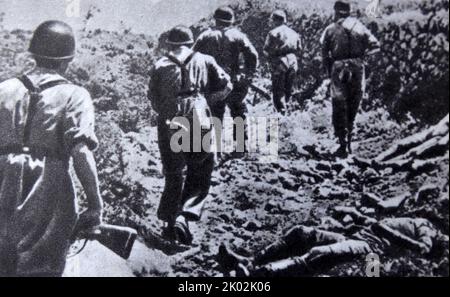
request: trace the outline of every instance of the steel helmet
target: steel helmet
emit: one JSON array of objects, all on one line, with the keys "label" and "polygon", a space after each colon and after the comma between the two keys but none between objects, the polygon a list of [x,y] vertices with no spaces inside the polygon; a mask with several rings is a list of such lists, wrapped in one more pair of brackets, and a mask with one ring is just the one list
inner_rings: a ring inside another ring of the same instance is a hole
[{"label": "steel helmet", "polygon": [[218,21],[229,24],[233,24],[235,21],[235,14],[232,8],[228,7],[229,6],[225,6],[219,8],[215,11],[214,18]]},{"label": "steel helmet", "polygon": [[275,19],[282,20],[283,22],[287,22],[287,15],[285,11],[281,10],[276,10],[276,11],[272,13],[272,19],[277,20]]},{"label": "steel helmet", "polygon": [[184,26],[177,26],[171,30],[168,35],[168,38],[167,43],[173,45],[189,45],[194,43],[194,39],[192,31],[188,28]]},{"label": "steel helmet", "polygon": [[335,2],[334,9],[336,12],[346,14],[350,13],[351,9],[351,5],[350,5],[349,1],[345,0],[339,0]]},{"label": "steel helmet", "polygon": [[65,23],[60,21],[47,21],[38,26],[34,33],[30,43],[29,52],[37,57],[50,60],[70,60],[74,58],[75,54],[75,39],[73,31],[71,27]]}]

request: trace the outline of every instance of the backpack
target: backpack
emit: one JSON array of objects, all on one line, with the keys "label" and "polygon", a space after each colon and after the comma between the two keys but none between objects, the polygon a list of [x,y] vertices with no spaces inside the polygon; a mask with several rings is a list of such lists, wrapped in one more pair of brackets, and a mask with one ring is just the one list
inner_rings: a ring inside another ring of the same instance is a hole
[{"label": "backpack", "polygon": [[346,52],[346,56],[345,58],[349,59],[362,58],[367,48],[367,43],[366,45],[365,38],[354,28],[359,25],[356,21],[351,28],[346,28],[343,23],[336,22],[336,25],[343,31],[346,36],[347,45]]},{"label": "backpack", "polygon": [[[199,89],[191,83],[187,66],[192,60],[196,53],[194,51],[184,62],[180,62],[176,57],[169,55],[165,56],[180,68],[181,72],[181,87],[176,99],[178,108],[177,116],[171,121],[171,124],[177,126],[179,130],[180,128],[191,134],[191,152],[193,152],[194,128],[193,130],[194,125],[200,125],[195,129],[201,129],[201,140],[203,143],[203,137],[207,134],[213,136],[211,132],[212,130],[212,125],[211,112],[209,106],[205,97],[201,94]],[[189,127],[185,127],[185,123],[176,120],[180,117],[187,119],[189,123]],[[211,152],[211,147],[209,147],[208,153]],[[212,138],[211,143],[212,145],[213,140]],[[202,147],[202,153],[203,151],[203,145]]]}]

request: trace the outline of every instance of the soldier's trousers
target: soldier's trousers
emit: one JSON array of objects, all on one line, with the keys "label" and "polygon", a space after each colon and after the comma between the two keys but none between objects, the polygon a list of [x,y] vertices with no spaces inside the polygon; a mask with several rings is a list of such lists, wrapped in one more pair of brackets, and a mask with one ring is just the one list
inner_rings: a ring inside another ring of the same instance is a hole
[{"label": "soldier's trousers", "polygon": [[333,124],[336,137],[341,141],[346,141],[353,131],[355,119],[359,109],[361,101],[363,97],[365,86],[365,74],[364,65],[361,59],[352,59],[348,60],[336,61],[333,66],[331,81],[331,91],[333,110]]},{"label": "soldier's trousers", "polygon": [[359,256],[368,254],[372,251],[369,246],[365,241],[349,240],[343,235],[336,233],[324,231],[309,227],[301,226],[293,228],[282,238],[265,249],[255,256],[255,264],[260,266],[266,265],[264,270],[267,276],[293,276],[297,274],[314,271],[323,268],[330,268],[330,266],[344,262],[355,258]]},{"label": "soldier's trousers", "polygon": [[[230,110],[231,115],[232,119],[241,118],[245,123],[247,111],[247,107],[245,99],[249,91],[249,85],[242,83],[234,83],[233,89],[224,101],[220,102],[217,102],[213,104],[209,103],[212,116],[218,119],[223,123],[225,113],[227,105]],[[222,138],[222,131],[217,131],[220,127],[216,127],[216,140],[220,145]],[[238,135],[240,134],[236,132],[236,126],[233,131],[234,140],[238,141],[239,139]],[[247,132],[245,128],[244,135],[245,141],[247,138]]]},{"label": "soldier's trousers", "polygon": [[297,57],[293,54],[288,54],[287,56],[274,58],[271,62],[272,82],[272,88],[274,105],[277,111],[284,114],[286,108],[282,100],[284,97],[286,103],[289,103],[293,94],[299,66]]},{"label": "soldier's trousers", "polygon": [[181,152],[177,153],[173,152],[170,145],[171,138],[173,134],[168,125],[161,119],[158,124],[158,130],[159,146],[165,179],[165,185],[157,214],[159,219],[166,222],[173,223],[178,216],[183,215],[187,220],[196,221],[200,219],[211,184],[211,178],[215,163],[214,154],[205,152],[199,153],[185,153]]}]

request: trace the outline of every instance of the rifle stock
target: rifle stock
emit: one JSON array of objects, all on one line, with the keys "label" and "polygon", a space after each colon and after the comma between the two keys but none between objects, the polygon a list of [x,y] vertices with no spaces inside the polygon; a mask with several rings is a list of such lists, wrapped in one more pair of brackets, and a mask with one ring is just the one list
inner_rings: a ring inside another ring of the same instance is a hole
[{"label": "rifle stock", "polygon": [[259,94],[268,100],[271,101],[272,99],[271,95],[266,91],[252,83],[251,85],[250,83],[250,88],[258,94]]},{"label": "rifle stock", "polygon": [[111,225],[104,224],[95,228],[93,231],[86,234],[81,234],[80,236],[86,239],[95,240],[115,253],[125,260],[129,259],[132,250],[137,237],[137,233],[135,229],[130,228]]}]

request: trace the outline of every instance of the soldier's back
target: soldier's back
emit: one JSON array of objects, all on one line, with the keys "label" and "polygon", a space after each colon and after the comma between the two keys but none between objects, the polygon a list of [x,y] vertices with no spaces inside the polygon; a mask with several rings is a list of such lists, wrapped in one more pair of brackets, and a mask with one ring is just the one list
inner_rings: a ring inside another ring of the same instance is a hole
[{"label": "soldier's back", "polygon": [[284,48],[289,48],[295,50],[297,49],[300,37],[298,33],[286,25],[282,25],[274,29],[269,33],[278,43],[279,47]]},{"label": "soldier's back", "polygon": [[[151,74],[152,86],[152,90],[155,94],[153,100],[163,101],[161,103],[167,106],[167,103],[173,101],[181,91],[182,85],[181,67],[170,58],[166,56],[160,59],[155,65]],[[189,62],[184,65],[188,76],[188,81],[192,89],[195,89],[201,92],[208,92],[212,89],[216,88],[215,84],[221,84],[221,79],[226,80],[228,77],[217,77],[217,80],[210,80],[219,74],[224,75],[219,70],[214,57],[198,52],[194,52],[189,55]],[[186,60],[181,60],[180,63],[184,64]],[[176,56],[174,58],[178,60]]]},{"label": "soldier's back", "polygon": [[369,44],[368,35],[368,29],[357,19],[353,17],[348,17],[332,24],[326,28],[323,36],[322,37],[322,43],[327,43],[334,59],[339,60],[354,58],[359,58],[363,56]]},{"label": "soldier's back", "polygon": [[219,65],[225,69],[229,74],[233,71],[236,63],[239,61],[240,45],[245,38],[245,34],[236,28],[216,29],[211,28],[200,35],[194,49],[204,54],[214,57]]}]

